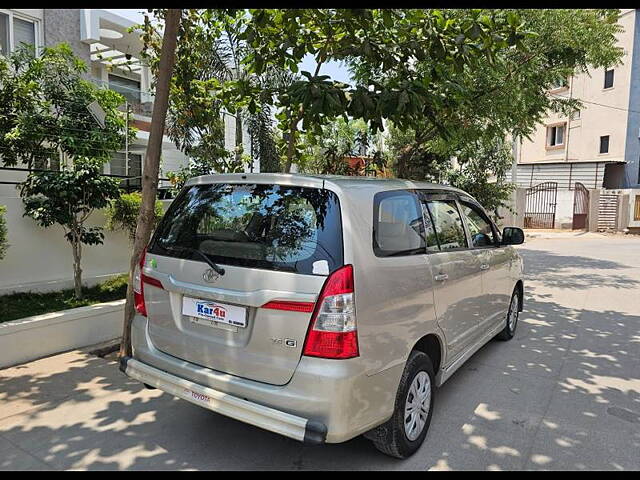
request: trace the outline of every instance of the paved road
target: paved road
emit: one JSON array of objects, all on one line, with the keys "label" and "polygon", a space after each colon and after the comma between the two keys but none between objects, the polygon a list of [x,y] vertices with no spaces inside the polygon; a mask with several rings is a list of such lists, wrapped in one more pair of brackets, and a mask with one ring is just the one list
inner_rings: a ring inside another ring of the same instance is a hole
[{"label": "paved road", "polygon": [[358,438],[343,444],[310,447],[207,411],[157,391],[148,391],[119,373],[115,362],[74,351],[0,372],[0,469],[489,469],[640,469],[640,238],[591,236],[530,239],[521,249],[527,265],[526,305],[516,337],[510,342],[490,342],[441,388],[436,398],[436,408],[427,441],[416,455],[403,462],[380,455],[365,438]]}]

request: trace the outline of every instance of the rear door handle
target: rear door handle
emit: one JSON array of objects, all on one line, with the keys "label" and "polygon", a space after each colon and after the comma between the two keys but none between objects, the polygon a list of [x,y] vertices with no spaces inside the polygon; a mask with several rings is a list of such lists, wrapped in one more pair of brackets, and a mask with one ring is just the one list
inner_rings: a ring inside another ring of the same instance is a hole
[{"label": "rear door handle", "polygon": [[487,264],[481,264],[480,267],[481,270],[487,270],[491,267]]},{"label": "rear door handle", "polygon": [[439,274],[434,276],[434,280],[439,281],[444,281],[448,279],[448,275],[446,274]]}]

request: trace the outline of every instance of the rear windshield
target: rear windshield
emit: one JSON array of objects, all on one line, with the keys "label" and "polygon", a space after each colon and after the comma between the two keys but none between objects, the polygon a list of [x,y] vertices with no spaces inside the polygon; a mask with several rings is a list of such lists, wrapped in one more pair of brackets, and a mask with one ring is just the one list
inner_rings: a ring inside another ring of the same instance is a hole
[{"label": "rear windshield", "polygon": [[342,231],[339,202],[335,193],[323,189],[267,184],[206,184],[186,187],[170,206],[156,232],[148,252],[162,255],[204,261],[193,249],[199,250],[216,263],[266,269],[325,275],[343,265]]}]

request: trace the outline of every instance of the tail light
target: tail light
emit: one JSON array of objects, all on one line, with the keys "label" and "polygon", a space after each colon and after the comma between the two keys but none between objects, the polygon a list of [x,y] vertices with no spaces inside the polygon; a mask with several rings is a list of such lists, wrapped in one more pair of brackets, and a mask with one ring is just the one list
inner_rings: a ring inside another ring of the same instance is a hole
[{"label": "tail light", "polygon": [[326,280],[316,304],[303,350],[303,355],[325,358],[338,359],[345,359],[359,356],[355,310],[353,269],[352,265],[347,265],[332,273]]},{"label": "tail light", "polygon": [[146,246],[142,252],[140,258],[140,262],[135,266],[133,277],[133,287],[135,308],[138,313],[146,317],[147,315],[144,294],[144,283],[147,283],[157,287],[163,289],[162,283],[156,279],[148,276],[143,273],[143,269],[146,259]]}]

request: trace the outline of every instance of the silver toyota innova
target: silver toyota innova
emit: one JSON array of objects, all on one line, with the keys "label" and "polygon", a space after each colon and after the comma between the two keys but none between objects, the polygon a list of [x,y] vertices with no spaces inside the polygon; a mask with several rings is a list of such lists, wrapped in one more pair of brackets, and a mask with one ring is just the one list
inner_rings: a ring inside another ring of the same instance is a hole
[{"label": "silver toyota innova", "polygon": [[416,451],[425,439],[433,411],[435,388],[445,382],[473,353],[494,337],[508,341],[514,334],[523,299],[523,263],[513,245],[524,242],[523,230],[515,228],[498,229],[475,199],[459,189],[439,185],[395,179],[277,174],[225,174],[191,178],[173,202],[154,234],[135,274],[136,315],[132,327],[132,356],[121,359],[120,368],[130,377],[208,409],[301,441],[338,443],[364,433],[384,453],[403,459]]}]

